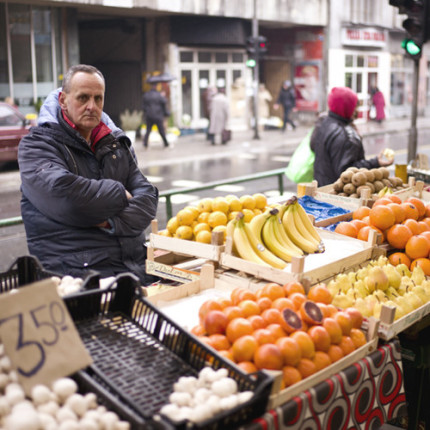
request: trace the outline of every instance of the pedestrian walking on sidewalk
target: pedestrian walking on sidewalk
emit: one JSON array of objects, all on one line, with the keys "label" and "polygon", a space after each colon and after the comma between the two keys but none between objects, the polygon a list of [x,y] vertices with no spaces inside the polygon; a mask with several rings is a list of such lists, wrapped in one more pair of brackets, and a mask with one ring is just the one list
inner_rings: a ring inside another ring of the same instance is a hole
[{"label": "pedestrian walking on sidewalk", "polygon": [[282,132],[285,132],[286,127],[287,123],[291,125],[295,130],[296,126],[292,120],[291,121],[290,115],[291,111],[295,108],[296,104],[296,99],[294,89],[292,86],[291,81],[288,80],[284,81],[278,96],[277,101],[274,106],[274,109],[277,110],[281,104],[283,108],[283,119]]},{"label": "pedestrian walking on sidewalk", "polygon": [[146,133],[143,142],[144,147],[147,148],[149,138],[153,125],[156,125],[165,147],[169,147],[169,144],[166,137],[164,123],[164,119],[170,115],[167,105],[167,100],[156,88],[156,84],[152,84],[150,90],[144,93],[142,101],[142,105],[146,126]]},{"label": "pedestrian walking on sidewalk", "polygon": [[373,119],[379,123],[383,123],[382,122],[385,118],[385,100],[382,92],[376,87],[376,86],[371,88],[371,100],[375,110],[375,117],[371,119]]},{"label": "pedestrian walking on sidewalk", "polygon": [[347,87],[334,87],[328,97],[328,114],[321,115],[316,124],[312,135],[310,145],[315,154],[314,177],[318,182],[318,187],[334,183],[339,178],[341,173],[349,167],[354,166],[358,168],[373,168],[390,165],[393,161],[385,159],[382,151],[378,156],[371,159],[365,159],[365,155],[362,140],[353,122],[355,117],[358,99],[357,94]]},{"label": "pedestrian walking on sidewalk", "polygon": [[217,136],[221,136],[221,143],[226,144],[228,140],[226,137],[226,133],[229,116],[229,103],[224,88],[219,88],[216,94],[212,98],[211,106],[210,111],[210,119],[209,138],[212,145],[215,145],[215,141]]}]

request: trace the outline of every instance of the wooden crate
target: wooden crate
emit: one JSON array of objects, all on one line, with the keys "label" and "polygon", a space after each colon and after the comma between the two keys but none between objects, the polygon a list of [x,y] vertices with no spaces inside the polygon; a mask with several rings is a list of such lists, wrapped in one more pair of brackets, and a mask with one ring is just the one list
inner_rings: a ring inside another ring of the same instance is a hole
[{"label": "wooden crate", "polygon": [[373,323],[374,324],[372,332],[368,331],[368,342],[364,345],[345,357],[338,361],[312,375],[293,385],[282,390],[280,390],[280,386],[282,378],[282,372],[271,371],[270,373],[276,378],[272,389],[272,393],[269,400],[268,409],[272,409],[277,407],[292,399],[294,397],[322,382],[366,356],[377,348],[378,343],[378,339],[375,335],[377,327],[378,321],[374,320]]},{"label": "wooden crate", "polygon": [[220,254],[224,251],[223,236],[223,232],[212,233],[212,243],[208,244],[200,243],[198,242],[163,236],[158,233],[158,224],[157,220],[153,220],[151,224],[151,231],[149,239],[150,246],[155,249],[171,251],[176,254],[200,258],[205,258],[205,259],[218,262],[220,258]]},{"label": "wooden crate", "polygon": [[[326,250],[324,253],[308,255],[304,257],[293,258],[293,261],[283,270],[265,266],[247,261],[239,257],[232,255],[231,244],[230,238],[228,238],[225,252],[221,254],[220,266],[225,268],[231,269],[251,275],[256,278],[278,283],[282,285],[293,280],[298,280],[306,284],[311,284],[324,281],[338,273],[346,271],[364,262],[373,258],[381,252],[377,248],[377,236],[376,232],[371,232],[368,243],[366,242],[343,235],[337,233],[319,229],[319,233],[325,245]],[[341,248],[342,256],[338,255]]]}]

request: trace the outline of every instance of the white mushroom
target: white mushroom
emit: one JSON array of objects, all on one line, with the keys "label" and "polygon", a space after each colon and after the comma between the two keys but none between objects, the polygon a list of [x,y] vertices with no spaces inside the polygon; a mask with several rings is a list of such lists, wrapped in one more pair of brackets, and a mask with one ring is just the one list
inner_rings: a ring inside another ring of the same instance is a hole
[{"label": "white mushroom", "polygon": [[67,406],[80,417],[84,415],[87,410],[87,402],[84,396],[80,395],[82,394],[75,393],[68,397],[65,403],[66,407]]},{"label": "white mushroom", "polygon": [[52,387],[53,391],[58,397],[60,401],[60,402],[64,402],[66,398],[77,392],[77,387],[78,389],[76,382],[70,378],[60,378],[54,382]]},{"label": "white mushroom", "polygon": [[31,391],[31,397],[36,405],[40,405],[46,403],[50,400],[51,396],[51,392],[49,388],[44,385],[38,384],[33,387]]},{"label": "white mushroom", "polygon": [[212,383],[211,388],[214,394],[218,395],[220,397],[226,397],[237,392],[237,385],[236,381],[231,378],[223,378],[221,379],[216,381]]}]

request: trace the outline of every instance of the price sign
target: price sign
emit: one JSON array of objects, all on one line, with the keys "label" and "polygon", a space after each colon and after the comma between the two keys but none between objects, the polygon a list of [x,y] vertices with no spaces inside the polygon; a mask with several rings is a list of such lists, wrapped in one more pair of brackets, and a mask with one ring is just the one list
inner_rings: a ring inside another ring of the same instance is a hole
[{"label": "price sign", "polygon": [[19,380],[28,395],[35,384],[44,384],[50,386],[53,381],[61,377],[68,376],[92,363],[92,359],[83,344],[67,309],[61,297],[57,294],[56,285],[50,280],[44,280],[19,289],[14,293],[0,295],[0,334],[5,350],[11,361],[13,367],[17,372]]}]

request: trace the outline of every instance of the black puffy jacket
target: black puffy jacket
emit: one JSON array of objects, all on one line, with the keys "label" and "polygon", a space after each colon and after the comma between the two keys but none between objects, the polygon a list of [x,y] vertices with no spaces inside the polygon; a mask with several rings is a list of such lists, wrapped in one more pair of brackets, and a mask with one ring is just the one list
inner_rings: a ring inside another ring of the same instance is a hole
[{"label": "black puffy jacket", "polygon": [[152,89],[144,93],[142,100],[142,107],[144,112],[145,118],[153,120],[161,120],[165,117],[170,115],[168,111],[166,98],[159,92],[154,89]]},{"label": "black puffy jacket", "polygon": [[[145,283],[145,263],[146,253],[144,231],[156,214],[158,202],[158,191],[139,171],[127,137],[122,133],[107,135],[94,154],[80,134],[71,128],[62,118],[58,109],[57,123],[51,122],[32,128],[29,134],[20,141],[18,159],[22,183],[21,189],[22,193],[21,208],[30,253],[38,257],[46,270],[83,277],[89,269],[99,271],[103,277],[112,276],[125,271],[132,271]],[[109,230],[94,226],[108,219],[113,228]],[[125,190],[129,191],[133,197],[127,201]]]},{"label": "black puffy jacket", "polygon": [[361,137],[350,121],[330,111],[328,115],[321,117],[318,121],[313,132],[310,145],[315,154],[314,173],[314,177],[318,182],[318,186],[322,186],[333,183],[339,178],[341,173],[349,167],[354,166],[359,168],[364,167],[369,169],[379,167],[379,163],[377,158],[366,160]]}]

